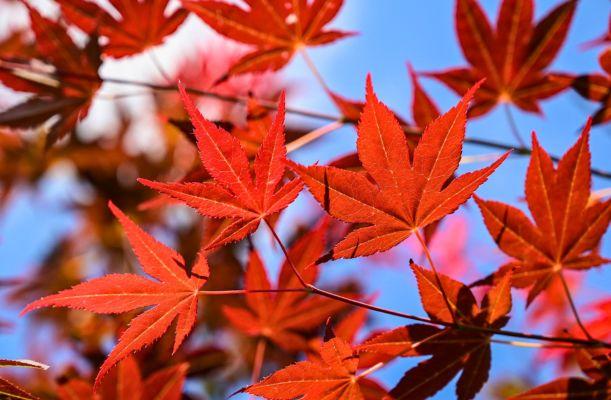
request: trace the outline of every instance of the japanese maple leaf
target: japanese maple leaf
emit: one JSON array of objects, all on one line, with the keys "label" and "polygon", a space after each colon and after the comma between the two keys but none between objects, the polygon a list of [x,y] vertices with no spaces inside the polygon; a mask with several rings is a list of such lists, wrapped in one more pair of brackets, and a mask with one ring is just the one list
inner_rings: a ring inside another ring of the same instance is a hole
[{"label": "japanese maple leaf", "polygon": [[419,82],[418,77],[411,64],[408,64],[408,70],[412,85],[412,116],[416,126],[423,128],[441,115],[441,113],[437,106],[425,91]]},{"label": "japanese maple leaf", "polygon": [[335,30],[326,30],[325,26],[334,19],[343,4],[343,0],[301,0],[297,1],[275,0],[245,0],[248,6],[247,10],[235,5],[220,1],[206,1],[182,0],[184,7],[195,14],[218,33],[231,39],[255,47],[253,51],[245,55],[232,66],[225,77],[250,72],[259,72],[269,70],[277,70],[285,66],[299,49],[306,46],[314,46],[327,44],[351,34]]},{"label": "japanese maple leaf", "polygon": [[[223,311],[234,327],[250,336],[264,337],[287,351],[296,352],[307,348],[307,338],[306,333],[316,328],[329,318],[345,308],[346,304],[319,296],[309,296],[305,293],[293,292],[261,293],[246,294],[246,307],[224,307]],[[325,248],[324,237],[327,224],[321,224],[318,228],[303,235],[289,250],[289,256],[306,283],[314,284],[318,276],[318,269],[314,264]],[[245,275],[245,290],[272,289],[265,267],[256,251],[252,251]],[[302,287],[290,265],[285,261],[280,269],[275,289],[298,289]]]},{"label": "japanese maple leaf", "polygon": [[457,35],[464,55],[471,66],[426,74],[435,78],[462,96],[474,83],[486,77],[485,83],[475,96],[475,101],[470,110],[470,115],[477,116],[487,113],[500,102],[510,102],[524,111],[540,113],[538,101],[552,96],[567,88],[572,80],[565,75],[546,71],[546,69],[555,58],[565,39],[573,16],[577,1],[573,0],[566,1],[554,9],[533,26],[534,0],[503,0],[498,16],[496,29],[494,29],[476,0],[457,0],[455,14]]},{"label": "japanese maple leaf", "polygon": [[58,393],[60,400],[80,400],[84,399],[99,400],[180,400],[182,396],[182,391],[188,367],[187,363],[168,367],[155,372],[145,379],[142,378],[139,366],[133,357],[127,357],[111,369],[95,392],[92,385],[82,379],[72,379],[60,385]]},{"label": "japanese maple leaf", "polygon": [[208,265],[205,257],[200,255],[189,277],[187,273],[184,260],[177,252],[161,243],[146,233],[110,202],[109,207],[121,224],[134,251],[144,270],[153,280],[137,274],[111,274],[79,284],[71,288],[30,303],[21,313],[26,313],[44,307],[68,307],[74,309],[82,309],[97,313],[109,314],[122,313],[145,307],[151,307],[132,320],[130,325],[121,335],[117,344],[102,365],[96,378],[96,387],[112,367],[132,353],[150,344],[160,337],[176,319],[176,333],[173,351],[177,351],[192,329],[197,315],[198,292],[208,279]]},{"label": "japanese maple leaf", "polygon": [[435,222],[444,216],[453,212],[470,197],[473,193],[502,162],[508,154],[501,157],[489,167],[463,175],[446,184],[458,167],[464,138],[467,106],[477,86],[472,88],[456,106],[428,125],[411,157],[403,130],[391,111],[379,101],[374,93],[370,77],[367,78],[367,102],[358,125],[357,149],[360,160],[365,170],[375,183],[371,182],[364,174],[329,166],[304,166],[289,162],[291,168],[299,174],[314,197],[330,215],[345,222],[365,225],[354,230],[335,246],[332,252],[333,258],[349,258],[368,255],[389,249],[404,240],[417,230]]},{"label": "japanese maple leaf", "polygon": [[231,222],[215,239],[208,243],[206,249],[212,249],[243,238],[257,229],[261,221],[279,212],[290,204],[301,191],[303,184],[299,179],[294,179],[282,186],[278,187],[285,173],[286,149],[284,145],[284,95],[281,95],[277,113],[273,123],[261,145],[253,163],[254,177],[253,181],[247,156],[238,139],[223,129],[206,120],[197,109],[182,86],[180,88],[182,97],[195,129],[195,134],[202,164],[208,173],[213,177],[213,181],[184,183],[162,183],[139,179],[141,183],[196,209],[200,213],[211,218],[228,218]]},{"label": "japanese maple leaf", "polygon": [[[50,77],[38,73],[27,66],[21,66],[0,61],[0,81],[11,89],[35,94],[35,96],[0,113],[0,125],[21,128],[38,126],[56,116],[57,120],[50,125],[47,140],[47,147],[73,130],[76,123],[86,116],[94,96],[101,84],[97,71],[101,63],[96,37],[91,37],[85,49],[78,48],[61,25],[42,16],[34,8],[28,7],[32,28],[36,37],[36,48],[43,63],[49,63],[52,70],[56,68],[56,76]],[[79,78],[69,75],[78,74]],[[82,75],[88,78],[83,80]]]},{"label": "japanese maple leaf", "polygon": [[[462,370],[456,389],[457,399],[472,399],[481,389],[487,380],[491,362],[490,333],[460,330],[450,327],[443,329],[428,325],[416,324],[394,329],[383,333],[367,341],[357,348],[362,352],[370,352],[392,356],[408,357],[426,355],[433,355],[408,371],[390,392],[393,400],[405,399],[414,400],[428,398],[444,387]],[[426,270],[411,262],[411,267],[416,277],[423,307],[432,320],[451,324],[453,320],[447,305],[449,305],[461,324],[486,328],[501,329],[508,321],[511,308],[511,273],[507,274],[497,281],[486,294],[479,306],[467,286],[440,273],[439,282],[433,272]],[[447,294],[447,303],[442,294]],[[443,286],[443,293],[438,283]]]},{"label": "japanese maple leaf", "polygon": [[599,400],[605,400],[611,398],[611,354],[607,350],[582,348],[576,350],[578,363],[587,378],[576,377],[560,378],[527,391],[519,395],[511,397],[509,400],[539,400],[548,399],[571,400],[576,399]]},{"label": "japanese maple leaf", "polygon": [[375,400],[383,398],[386,394],[386,390],[365,374],[357,374],[359,355],[345,340],[333,336],[328,338],[320,347],[320,359],[315,361],[304,361],[293,364],[278,371],[259,382],[244,389],[242,391],[268,399],[283,400],[288,400],[297,398],[335,400],[345,399],[364,400]]},{"label": "japanese maple leaf", "polygon": [[78,0],[58,0],[62,14],[66,19],[87,33],[97,32],[102,36],[107,38],[107,42],[103,48],[103,52],[110,56],[118,58],[139,53],[151,47],[161,44],[165,37],[175,32],[185,19],[188,13],[180,8],[167,17],[165,13],[169,0],[108,0],[120,17],[116,18],[92,1]]},{"label": "japanese maple leaf", "polygon": [[[12,383],[0,377],[0,398],[4,399],[37,400],[38,398],[29,393]],[[0,368],[5,367],[20,367],[40,369],[47,369],[49,366],[30,360],[12,360],[0,359]]]},{"label": "japanese maple leaf", "polygon": [[601,103],[600,108],[592,115],[593,124],[599,124],[611,121],[611,48],[608,48],[600,55],[599,60],[600,65],[604,71],[605,75],[597,73],[582,75],[575,78],[572,84],[574,90],[586,99]]},{"label": "japanese maple leaf", "polygon": [[483,216],[487,229],[501,250],[515,260],[510,264],[516,268],[513,284],[518,287],[532,286],[529,293],[527,303],[531,303],[541,291],[545,289],[554,276],[561,273],[564,269],[583,270],[604,264],[609,261],[600,256],[596,248],[608,227],[611,214],[611,200],[590,202],[591,173],[590,168],[589,133],[591,124],[590,119],[575,145],[566,153],[555,168],[550,157],[539,144],[534,132],[532,138],[532,154],[527,172],[525,186],[526,200],[534,223],[519,209],[504,203],[475,198]]}]

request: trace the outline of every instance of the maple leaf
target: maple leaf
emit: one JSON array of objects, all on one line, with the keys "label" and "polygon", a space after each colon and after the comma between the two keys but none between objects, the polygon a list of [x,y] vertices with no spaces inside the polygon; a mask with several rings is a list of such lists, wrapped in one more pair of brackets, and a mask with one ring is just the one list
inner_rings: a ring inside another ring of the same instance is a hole
[{"label": "maple leaf", "polygon": [[324,45],[350,35],[351,33],[334,30],[326,30],[325,26],[333,20],[343,4],[343,0],[304,0],[289,2],[282,0],[246,0],[248,11],[235,5],[219,1],[203,1],[181,0],[184,7],[195,14],[218,33],[236,41],[254,46],[254,50],[241,58],[230,68],[223,80],[230,76],[250,72],[260,72],[268,70],[278,70],[287,64],[301,47]]},{"label": "maple leaf", "polygon": [[[393,399],[424,399],[432,396],[446,385],[462,370],[462,374],[457,383],[456,392],[458,400],[471,399],[479,392],[487,380],[491,361],[490,337],[492,333],[458,330],[450,326],[442,330],[430,325],[415,324],[394,329],[380,334],[361,344],[358,348],[360,352],[370,352],[396,357],[410,357],[424,355],[433,355],[408,371],[390,392]],[[424,269],[412,262],[411,267],[416,277],[423,307],[432,320],[448,323],[454,323],[448,307],[448,303],[462,325],[498,329],[504,326],[508,321],[512,303],[510,291],[511,283],[511,273],[506,274],[487,292],[479,306],[467,286],[440,273],[438,281],[433,272]]]},{"label": "maple leaf", "polygon": [[526,112],[540,113],[539,100],[549,98],[570,86],[571,78],[564,74],[549,72],[545,70],[555,58],[565,39],[574,13],[577,1],[573,0],[566,1],[551,11],[535,25],[533,25],[534,0],[502,0],[495,30],[476,0],[457,0],[455,16],[457,34],[465,58],[470,63],[470,67],[456,68],[426,75],[435,78],[460,95],[464,94],[475,83],[483,78],[487,79],[475,96],[475,101],[470,110],[470,116],[478,116],[487,113],[500,102],[510,102]]},{"label": "maple leaf", "polygon": [[253,181],[247,156],[238,139],[223,129],[206,120],[197,109],[182,86],[180,88],[182,97],[195,129],[195,134],[202,164],[205,169],[213,178],[212,182],[168,183],[153,182],[143,179],[138,180],[143,184],[190,206],[203,215],[214,218],[227,218],[231,223],[205,246],[208,250],[239,240],[256,230],[262,220],[279,212],[290,204],[301,191],[303,184],[299,179],[293,179],[282,186],[278,187],[285,173],[286,149],[284,143],[284,133],[285,101],[282,93],[275,119],[260,147],[253,164],[254,177]]},{"label": "maple leaf", "polygon": [[332,258],[349,258],[368,255],[389,249],[404,240],[417,230],[433,223],[452,212],[469,199],[472,194],[505,159],[508,153],[486,168],[465,174],[446,184],[457,168],[460,160],[465,131],[467,105],[477,87],[473,87],[455,107],[435,120],[427,126],[411,157],[403,130],[391,111],[378,100],[368,76],[366,93],[367,102],[358,125],[357,151],[361,163],[375,184],[363,174],[329,166],[303,166],[289,161],[289,166],[299,174],[313,196],[331,216],[346,222],[367,225],[356,229],[333,248]]},{"label": "maple leaf", "polygon": [[[330,317],[346,307],[345,303],[318,296],[309,296],[305,293],[295,292],[284,292],[282,293],[261,293],[245,294],[247,308],[226,306],[222,309],[234,327],[250,336],[265,337],[285,350],[294,352],[307,349],[307,339],[305,333],[317,327]],[[318,276],[318,269],[314,264],[324,250],[324,236],[327,224],[323,224],[304,235],[288,250],[289,256],[306,283],[314,285]],[[256,251],[252,251],[245,276],[245,290],[272,289],[265,267]],[[302,286],[289,264],[286,260],[280,269],[276,289],[300,289]]]},{"label": "maple leaf", "polygon": [[[29,393],[12,383],[0,377],[0,398],[10,400],[10,399],[29,400],[37,400],[38,398]],[[0,368],[5,367],[20,367],[40,369],[48,370],[48,366],[31,360],[12,360],[0,359]]]},{"label": "maple leaf", "polygon": [[109,314],[122,313],[136,309],[154,306],[132,320],[130,325],[121,335],[117,344],[102,365],[96,378],[96,386],[114,365],[134,352],[139,350],[155,341],[169,328],[173,321],[177,320],[173,351],[176,352],[192,329],[196,319],[199,289],[206,283],[209,272],[206,258],[201,254],[192,270],[192,275],[188,276],[183,258],[177,252],[161,243],[146,233],[110,202],[109,207],[123,227],[130,243],[144,271],[155,280],[134,274],[111,274],[79,284],[71,288],[30,303],[22,312],[22,314],[44,307],[68,307],[74,309],[82,309],[97,313]]},{"label": "maple leaf", "polygon": [[242,390],[242,391],[268,399],[287,400],[296,398],[313,399],[338,400],[342,399],[371,400],[383,398],[386,394],[386,390],[375,381],[366,377],[366,374],[358,375],[357,370],[359,362],[359,356],[346,341],[333,335],[327,338],[320,348],[320,359],[315,361],[304,361],[293,364],[272,374],[261,381]]},{"label": "maple leaf", "polygon": [[577,350],[577,358],[582,371],[586,374],[589,379],[575,377],[561,378],[534,388],[516,396],[511,397],[509,400],[538,400],[549,399],[570,400],[577,399],[600,400],[610,399],[611,393],[611,354],[602,350],[595,350],[583,348]]},{"label": "maple leaf", "polygon": [[577,76],[573,81],[572,87],[576,92],[586,99],[601,103],[600,108],[592,115],[593,125],[598,124],[605,123],[611,120],[611,48],[604,51],[599,57],[599,63],[606,75],[595,73]]},{"label": "maple leaf", "polygon": [[180,400],[182,396],[182,391],[188,367],[186,363],[171,366],[155,372],[143,380],[138,363],[131,357],[127,357],[111,369],[95,393],[93,386],[81,379],[72,379],[60,385],[58,392],[59,400],[80,400],[84,399],[101,400]]},{"label": "maple leaf", "polygon": [[408,70],[412,84],[412,115],[416,125],[423,128],[441,115],[441,113],[437,106],[424,90],[419,82],[418,77],[411,64],[408,64]]},{"label": "maple leaf", "polygon": [[121,17],[117,19],[93,2],[82,0],[58,0],[62,14],[66,19],[88,34],[96,32],[107,39],[107,43],[103,46],[103,52],[110,56],[118,58],[128,56],[139,53],[151,47],[161,44],[167,36],[177,30],[187,16],[187,12],[180,8],[167,17],[165,13],[169,0],[108,0],[115,10]]},{"label": "maple leaf", "polygon": [[565,269],[583,270],[604,264],[609,260],[600,256],[596,248],[608,227],[611,214],[611,200],[590,202],[591,173],[590,168],[589,133],[591,124],[590,119],[574,146],[566,152],[555,168],[550,157],[540,145],[534,132],[532,136],[532,153],[526,176],[525,189],[527,203],[535,224],[520,210],[505,203],[475,198],[483,216],[486,227],[501,250],[514,259],[510,265],[517,268],[514,274],[513,284],[518,287],[526,287],[532,285],[526,302],[530,304],[540,292],[546,288],[554,277]]},{"label": "maple leaf", "polygon": [[[4,62],[0,60],[0,81],[12,90],[34,93],[35,96],[0,113],[0,126],[24,128],[40,125],[55,116],[60,117],[50,125],[46,143],[48,147],[71,131],[79,120],[86,116],[93,98],[101,83],[97,70],[101,64],[96,36],[91,37],[84,49],[79,49],[61,25],[42,16],[34,9],[28,6],[32,29],[36,37],[36,48],[43,62],[51,64],[51,68],[56,70],[56,76],[51,78],[30,70],[28,66],[22,67],[8,64],[4,67]],[[79,78],[69,76],[78,73]],[[84,75],[88,79],[81,79]]]}]

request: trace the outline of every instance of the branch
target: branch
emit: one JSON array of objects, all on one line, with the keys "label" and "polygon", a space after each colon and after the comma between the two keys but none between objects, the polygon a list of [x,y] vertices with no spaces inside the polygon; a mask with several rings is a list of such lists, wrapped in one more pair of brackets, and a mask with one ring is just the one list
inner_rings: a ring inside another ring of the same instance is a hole
[{"label": "branch", "polygon": [[[144,87],[155,91],[166,92],[178,91],[177,85],[161,85],[138,81],[118,78],[93,76],[70,71],[58,70],[51,72],[37,69],[29,64],[21,62],[17,63],[0,59],[0,70],[11,72],[25,71],[34,72],[43,77],[57,79],[63,77],[68,77],[72,79],[80,79],[88,81],[99,81],[121,85]],[[532,154],[532,149],[525,146],[516,147],[512,145],[484,139],[470,138],[465,138],[465,143],[491,148],[505,150],[513,150],[512,155],[528,155]],[[286,113],[316,119],[355,125],[358,121],[335,115],[290,107],[286,107]],[[246,105],[253,97],[220,94],[215,92],[191,88],[186,88],[187,92],[193,95],[212,98],[222,101],[237,104]],[[277,110],[277,104],[273,101],[257,98],[256,101],[263,107],[269,110]],[[594,168],[590,168],[592,174],[607,179],[611,179],[611,172]],[[410,134],[421,134],[421,130],[407,125],[402,125],[403,130]],[[551,156],[552,160],[558,162],[560,158],[556,156]]]},{"label": "branch", "polygon": [[465,325],[452,322],[447,322],[429,319],[377,306],[321,289],[312,284],[306,283],[291,259],[287,250],[283,243],[271,225],[268,222],[268,226],[274,238],[281,249],[287,262],[303,286],[305,290],[309,290],[313,294],[322,296],[376,312],[425,323],[432,325],[437,325],[455,329],[513,337],[541,341],[556,343],[568,343],[585,347],[596,347],[611,348],[611,343],[594,340],[549,336],[511,331],[484,327],[472,325]]}]

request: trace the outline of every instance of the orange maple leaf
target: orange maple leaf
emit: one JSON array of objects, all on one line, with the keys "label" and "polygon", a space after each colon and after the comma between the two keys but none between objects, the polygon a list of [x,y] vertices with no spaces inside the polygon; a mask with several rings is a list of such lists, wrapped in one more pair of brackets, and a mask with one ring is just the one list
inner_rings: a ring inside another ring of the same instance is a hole
[{"label": "orange maple leaf", "polygon": [[286,149],[284,143],[284,119],[285,115],[284,94],[282,94],[275,119],[260,147],[253,164],[254,176],[253,180],[246,152],[241,145],[240,140],[223,129],[206,120],[197,109],[181,85],[181,95],[194,126],[197,143],[203,167],[213,177],[213,181],[205,182],[175,183],[161,183],[140,179],[139,182],[194,208],[203,215],[214,218],[227,218],[232,222],[205,246],[209,250],[239,240],[256,230],[262,220],[279,212],[286,207],[297,197],[303,185],[299,179],[294,179],[282,186],[278,187],[285,174]]},{"label": "orange maple leaf", "polygon": [[578,364],[588,379],[578,377],[560,378],[529,390],[521,394],[509,398],[509,400],[525,400],[554,399],[567,400],[574,399],[605,400],[610,398],[611,394],[611,387],[609,383],[609,377],[611,370],[611,354],[605,349],[577,348],[576,351]]},{"label": "orange maple leaf", "polygon": [[460,95],[464,95],[472,85],[483,78],[487,79],[475,96],[475,102],[470,111],[470,115],[475,116],[482,115],[488,112],[500,102],[511,102],[524,111],[540,113],[538,101],[552,96],[567,88],[571,82],[571,78],[565,74],[554,73],[545,71],[554,59],[565,39],[573,16],[577,1],[571,0],[564,2],[533,26],[533,0],[503,0],[500,9],[496,29],[493,28],[476,0],[457,0],[455,17],[457,34],[464,55],[471,67],[450,69],[446,71],[426,74],[437,79]]},{"label": "orange maple leaf", "polygon": [[178,9],[169,16],[164,16],[169,0],[108,0],[121,18],[117,19],[93,2],[82,0],[58,0],[62,13],[65,18],[88,34],[96,32],[108,39],[107,43],[102,47],[105,54],[118,58],[139,53],[151,47],[161,44],[165,37],[173,33],[183,22],[187,16],[187,11]]},{"label": "orange maple leaf", "polygon": [[367,374],[358,375],[359,356],[346,341],[331,334],[320,347],[320,358],[314,361],[304,361],[293,364],[272,374],[261,381],[242,390],[242,391],[268,399],[283,400],[289,400],[295,398],[337,400],[343,399],[366,400],[375,400],[383,398],[386,394],[386,390],[377,382],[367,377]]},{"label": "orange maple leaf", "polygon": [[141,374],[140,367],[133,357],[127,357],[111,369],[96,391],[88,382],[80,379],[72,379],[60,385],[58,392],[59,400],[81,400],[85,399],[98,400],[180,400],[182,396],[182,391],[186,376],[188,364],[173,365],[155,372],[143,380]]},{"label": "orange maple leaf", "polygon": [[[392,357],[411,357],[425,355],[433,356],[406,372],[390,393],[394,400],[406,399],[413,400],[428,398],[444,387],[462,370],[461,376],[457,382],[456,393],[459,400],[471,399],[479,392],[487,380],[491,361],[490,337],[492,333],[461,330],[450,327],[442,329],[429,325],[416,324],[397,328],[380,334],[361,344],[358,348],[360,352],[381,354]],[[448,307],[448,303],[461,324],[486,328],[501,329],[508,321],[512,304],[510,291],[511,285],[511,273],[506,274],[487,292],[479,307],[471,291],[465,285],[442,274],[437,278],[433,272],[426,270],[411,262],[411,267],[417,279],[420,297],[423,307],[432,320],[448,323],[454,323]]]},{"label": "orange maple leaf", "polygon": [[365,170],[375,183],[364,174],[329,166],[303,166],[289,161],[289,166],[299,174],[314,197],[330,215],[346,222],[366,225],[356,229],[333,248],[332,258],[348,258],[368,255],[389,249],[406,239],[414,232],[435,222],[444,216],[453,212],[470,198],[472,194],[505,159],[508,153],[486,168],[459,176],[448,184],[459,164],[465,132],[467,106],[477,87],[473,87],[456,106],[427,125],[411,157],[403,130],[392,112],[378,100],[368,76],[367,83],[367,102],[358,125],[357,149],[359,158]]},{"label": "orange maple leaf", "polygon": [[[247,308],[226,306],[222,309],[234,327],[249,335],[265,337],[287,351],[298,351],[307,349],[308,345],[304,332],[310,331],[338,312],[346,307],[345,303],[318,296],[309,296],[305,293],[295,292],[284,292],[280,293],[261,293],[245,294]],[[318,276],[318,268],[314,264],[324,250],[324,236],[327,224],[322,224],[318,228],[302,236],[288,251],[289,256],[306,284],[314,284]],[[245,276],[245,289],[273,289],[258,253],[252,251]],[[301,289],[302,285],[286,260],[280,269],[276,288],[280,290],[291,289]]]},{"label": "orange maple leaf", "polygon": [[532,154],[527,172],[525,186],[526,200],[535,224],[519,209],[504,203],[475,198],[480,209],[489,232],[501,250],[515,260],[508,266],[517,268],[514,274],[513,285],[520,287],[532,286],[527,301],[529,305],[542,290],[546,288],[554,277],[565,269],[584,270],[607,263],[608,259],[601,257],[596,248],[608,227],[611,216],[611,200],[590,202],[591,173],[590,168],[589,133],[591,124],[589,120],[575,145],[564,155],[555,168],[550,157],[540,145],[534,132],[532,136]]},{"label": "orange maple leaf", "polygon": [[611,48],[607,48],[599,57],[599,63],[606,75],[595,73],[577,76],[572,83],[573,89],[583,97],[587,99],[601,103],[600,108],[592,115],[593,125],[598,124],[605,123],[611,120]]},{"label": "orange maple leaf", "polygon": [[[45,63],[51,64],[50,68],[58,70],[57,77],[50,77],[32,70],[27,66],[22,67],[8,63],[0,69],[0,82],[14,90],[35,93],[35,96],[0,113],[0,125],[21,128],[36,127],[56,116],[60,117],[50,126],[46,142],[47,148],[72,131],[77,122],[86,116],[94,96],[101,84],[98,72],[101,62],[96,36],[91,37],[83,50],[79,48],[60,24],[44,17],[35,9],[28,7],[32,28],[36,37],[36,47],[39,58]],[[70,76],[77,73],[79,77]],[[88,79],[82,79],[83,75]]]},{"label": "orange maple leaf", "polygon": [[225,77],[221,78],[221,81],[232,75],[269,70],[277,70],[285,66],[300,47],[323,45],[347,36],[352,33],[324,29],[327,24],[336,16],[343,4],[343,0],[286,1],[282,0],[246,0],[248,10],[221,1],[202,1],[182,0],[184,7],[198,16],[213,29],[224,36],[242,43],[255,46],[255,50],[245,55],[232,66]]},{"label": "orange maple leaf", "polygon": [[206,258],[200,255],[189,277],[187,273],[185,263],[181,255],[161,243],[145,232],[110,202],[109,207],[122,225],[133,249],[145,272],[155,279],[150,279],[134,274],[112,274],[90,280],[58,293],[30,303],[22,312],[22,314],[44,307],[68,307],[74,309],[82,309],[97,313],[110,314],[121,313],[145,307],[155,306],[145,311],[131,321],[130,325],[121,335],[117,344],[102,365],[96,378],[96,387],[100,384],[102,378],[116,364],[134,352],[139,350],[155,341],[169,328],[173,321],[177,319],[175,340],[173,351],[177,351],[192,329],[196,319],[199,289],[206,283],[209,272]]}]

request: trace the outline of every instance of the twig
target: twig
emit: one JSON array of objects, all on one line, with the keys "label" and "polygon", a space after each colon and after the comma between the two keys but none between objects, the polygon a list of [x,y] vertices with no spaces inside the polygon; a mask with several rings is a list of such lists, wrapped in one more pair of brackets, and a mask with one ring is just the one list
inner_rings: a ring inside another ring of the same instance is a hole
[{"label": "twig", "polygon": [[548,344],[532,342],[515,341],[511,340],[512,341],[497,339],[490,339],[490,342],[500,344],[504,344],[513,346],[517,347],[534,348],[561,348],[572,349],[576,346],[565,344]]},{"label": "twig", "polygon": [[[177,85],[161,85],[118,78],[93,76],[69,71],[57,70],[53,73],[48,71],[38,70],[37,73],[42,76],[55,78],[63,76],[73,79],[80,79],[90,81],[98,81],[122,85],[127,85],[147,88],[156,91],[178,91]],[[472,138],[465,138],[465,143],[491,148],[506,150],[513,150],[512,155],[530,155],[533,151],[526,146],[516,147],[516,146],[484,139]],[[356,120],[347,119],[341,116],[290,107],[286,107],[286,112],[292,114],[315,119],[331,121],[341,121],[347,124],[357,124]],[[212,98],[221,101],[244,105],[246,105],[251,98],[244,96],[226,95],[208,91],[191,88],[186,88],[187,92],[194,95]],[[8,62],[4,60],[0,59],[0,70],[15,72],[16,69],[34,71],[36,70],[33,66],[23,63]],[[254,99],[263,107],[270,110],[277,110],[277,105],[275,102],[263,99]],[[602,178],[611,179],[611,172],[595,168],[591,168],[591,173]],[[403,130],[407,133],[412,134],[421,134],[421,130],[407,125],[402,125]],[[551,156],[552,160],[558,162],[560,158],[556,156]]]},{"label": "twig", "polygon": [[557,337],[510,331],[472,325],[467,325],[452,323],[425,318],[377,306],[347,297],[328,291],[319,288],[314,285],[306,283],[299,273],[296,267],[292,261],[284,245],[269,223],[268,226],[282,251],[287,262],[298,278],[306,290],[313,294],[319,295],[349,304],[355,306],[368,309],[372,311],[429,324],[443,326],[461,330],[500,335],[519,338],[542,341],[557,343],[569,343],[579,345],[586,347],[598,347],[611,348],[611,343],[594,340],[587,340],[575,338]]}]

